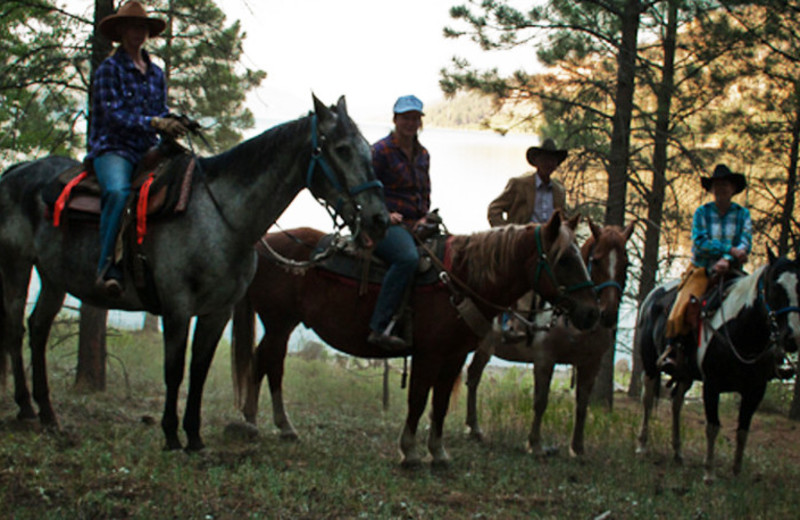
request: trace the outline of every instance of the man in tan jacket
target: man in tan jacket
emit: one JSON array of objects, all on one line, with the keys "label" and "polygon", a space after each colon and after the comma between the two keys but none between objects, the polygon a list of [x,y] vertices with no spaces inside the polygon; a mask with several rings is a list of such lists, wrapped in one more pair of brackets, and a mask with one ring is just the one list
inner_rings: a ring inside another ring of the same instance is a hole
[{"label": "man in tan jacket", "polygon": [[[530,147],[526,153],[527,160],[537,170],[510,179],[502,193],[489,204],[488,211],[488,219],[491,226],[495,227],[509,224],[546,223],[556,209],[564,210],[566,195],[564,185],[550,177],[568,155],[568,151],[558,149],[552,139],[547,138],[540,147]],[[501,319],[502,338],[504,342],[513,343],[527,338],[524,326],[518,319],[512,319],[511,313],[504,313]],[[519,310],[538,308],[541,304],[532,292],[520,298],[517,306]]]},{"label": "man in tan jacket", "polygon": [[547,138],[540,147],[530,147],[526,153],[527,160],[537,170],[510,179],[502,193],[488,205],[488,219],[491,226],[495,227],[508,224],[545,223],[556,209],[564,209],[566,196],[564,185],[550,176],[567,157],[568,151],[557,149],[553,139]]}]

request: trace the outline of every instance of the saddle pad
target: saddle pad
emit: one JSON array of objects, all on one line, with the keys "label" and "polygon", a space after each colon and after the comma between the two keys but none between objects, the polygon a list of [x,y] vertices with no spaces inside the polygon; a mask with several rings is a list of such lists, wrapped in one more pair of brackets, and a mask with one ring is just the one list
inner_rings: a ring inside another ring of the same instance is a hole
[{"label": "saddle pad", "polygon": [[[317,264],[319,268],[353,280],[362,280],[365,262],[369,262],[369,267],[367,275],[367,282],[380,285],[389,266],[376,256],[371,254],[367,259],[366,253],[355,249],[347,248],[334,250],[335,252]],[[414,283],[418,286],[431,285],[439,283],[439,270],[430,265],[431,261],[424,249],[418,247],[421,269],[415,274]],[[444,261],[448,235],[437,235],[426,240],[426,247],[434,253],[440,261]],[[319,254],[329,246],[335,235],[327,234],[319,241],[312,255]]]}]

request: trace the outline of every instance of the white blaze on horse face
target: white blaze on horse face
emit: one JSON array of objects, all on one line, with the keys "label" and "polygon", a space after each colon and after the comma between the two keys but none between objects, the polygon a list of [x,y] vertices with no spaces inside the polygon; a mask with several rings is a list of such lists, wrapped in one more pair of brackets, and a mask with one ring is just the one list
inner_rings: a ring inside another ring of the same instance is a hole
[{"label": "white blaze on horse face", "polygon": [[609,280],[616,280],[615,276],[616,272],[617,256],[617,252],[614,248],[609,252],[608,259],[608,270],[607,274]]},{"label": "white blaze on horse face", "polygon": [[[796,273],[787,271],[780,275],[777,281],[779,285],[783,288],[789,301],[788,306],[793,307],[798,307],[800,300],[798,296],[798,277]],[[787,321],[797,348],[800,348],[800,313],[796,312],[789,312],[787,315]]]}]

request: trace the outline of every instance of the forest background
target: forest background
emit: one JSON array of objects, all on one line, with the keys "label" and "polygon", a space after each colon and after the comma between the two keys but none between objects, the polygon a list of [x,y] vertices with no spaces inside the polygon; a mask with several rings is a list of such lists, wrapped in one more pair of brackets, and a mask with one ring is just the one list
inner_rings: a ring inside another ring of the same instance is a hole
[{"label": "forest background", "polygon": [[[546,2],[471,1],[450,8],[452,22],[442,29],[444,38],[469,40],[486,52],[521,47],[533,49],[540,66],[535,73],[477,67],[460,58],[442,64],[440,87],[451,98],[427,112],[426,125],[468,121],[499,132],[526,132],[553,137],[573,151],[561,171],[575,209],[609,225],[640,221],[629,253],[633,262],[625,292],[639,302],[657,283],[687,260],[687,230],[702,194],[697,180],[721,161],[748,177],[748,190],[738,199],[753,212],[755,242],[750,266],[765,262],[767,248],[796,258],[800,241],[795,199],[800,141],[800,2],[790,0],[734,1],[553,0]],[[5,0],[0,6],[0,166],[53,153],[83,156],[89,89],[93,68],[112,49],[94,30],[97,21],[117,8],[111,0],[95,0],[94,17],[85,18],[49,0]],[[165,38],[153,42],[152,53],[161,58],[168,79],[170,103],[177,111],[214,121],[207,134],[214,150],[233,146],[255,122],[245,102],[247,94],[260,86],[268,72],[243,66],[241,23],[228,20],[213,0],[157,0],[147,4],[169,21]],[[595,389],[596,399],[610,406],[613,389],[613,351],[609,353]],[[800,390],[797,386],[789,415],[800,420]],[[638,377],[632,377],[629,394],[639,394]],[[634,373],[638,373],[638,357],[634,354]]]}]

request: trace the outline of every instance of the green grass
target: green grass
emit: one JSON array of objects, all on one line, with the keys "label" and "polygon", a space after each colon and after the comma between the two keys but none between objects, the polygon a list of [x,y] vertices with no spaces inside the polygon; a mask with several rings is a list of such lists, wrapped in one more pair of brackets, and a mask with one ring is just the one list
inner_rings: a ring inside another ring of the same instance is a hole
[{"label": "green grass", "polygon": [[[651,436],[651,454],[641,459],[634,456],[634,438],[639,422],[638,406],[625,397],[618,397],[612,412],[592,407],[586,431],[586,455],[580,459],[569,458],[567,449],[572,421],[572,396],[566,378],[555,381],[543,432],[544,444],[560,446],[555,457],[534,457],[523,451],[532,415],[532,380],[530,366],[515,367],[494,375],[485,374],[479,399],[480,421],[490,440],[479,445],[463,436],[466,390],[462,388],[446,423],[445,442],[453,461],[448,469],[400,469],[397,442],[405,417],[405,392],[400,389],[401,360],[392,362],[389,411],[382,411],[382,368],[341,368],[332,357],[316,360],[288,359],[285,387],[286,406],[301,438],[298,442],[281,441],[272,426],[269,393],[263,388],[259,418],[260,434],[254,441],[227,436],[225,425],[242,419],[232,404],[228,345],[219,348],[205,391],[202,432],[208,449],[196,455],[162,451],[163,437],[159,424],[163,401],[162,352],[159,338],[119,332],[109,338],[108,391],[89,395],[74,392],[75,340],[64,342],[49,352],[52,397],[62,423],[62,434],[41,433],[36,424],[18,424],[10,387],[0,401],[0,518],[38,519],[161,518],[221,519],[226,518],[448,518],[562,518],[591,519],[610,511],[611,518],[795,518],[800,502],[796,487],[800,472],[794,452],[799,435],[793,424],[778,415],[758,413],[746,454],[743,474],[736,478],[730,475],[735,424],[735,398],[725,398],[723,428],[718,445],[717,482],[710,486],[702,484],[703,430],[700,403],[694,400],[686,404],[687,419],[684,423],[684,466],[671,462],[667,402],[660,403]],[[418,439],[424,448],[428,416],[423,417]],[[782,433],[778,441],[767,436],[773,431]]]}]

